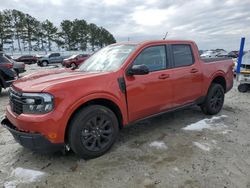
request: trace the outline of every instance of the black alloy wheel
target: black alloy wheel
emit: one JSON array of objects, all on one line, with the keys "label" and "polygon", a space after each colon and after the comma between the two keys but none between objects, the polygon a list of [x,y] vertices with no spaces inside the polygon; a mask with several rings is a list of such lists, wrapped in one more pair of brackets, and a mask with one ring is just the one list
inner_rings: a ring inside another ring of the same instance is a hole
[{"label": "black alloy wheel", "polygon": [[96,114],[90,119],[86,122],[86,127],[85,125],[82,131],[81,130],[81,135],[82,143],[86,149],[87,149],[90,151],[98,151],[106,147],[112,138],[113,129],[110,118],[104,115],[98,114]]},{"label": "black alloy wheel", "polygon": [[74,116],[69,126],[68,137],[68,141],[70,146],[73,151],[81,157],[85,159],[89,159],[97,157],[102,155],[108,151],[114,143],[118,135],[119,129],[118,119],[113,111],[106,107],[101,105],[90,105],[92,106],[87,106],[78,111]]},{"label": "black alloy wheel", "polygon": [[210,87],[208,93],[204,102],[201,106],[200,106],[202,110],[205,114],[212,115],[216,114],[220,112],[223,106],[224,102],[224,88],[219,84],[213,83]]}]

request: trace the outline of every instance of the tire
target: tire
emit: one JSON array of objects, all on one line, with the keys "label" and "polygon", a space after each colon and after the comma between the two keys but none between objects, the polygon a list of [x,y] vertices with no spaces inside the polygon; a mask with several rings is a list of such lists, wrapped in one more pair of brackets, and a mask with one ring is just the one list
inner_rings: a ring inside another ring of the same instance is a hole
[{"label": "tire", "polygon": [[216,114],[220,112],[223,106],[224,102],[224,88],[219,84],[212,84],[210,87],[204,103],[201,105],[201,109],[204,113],[208,115],[212,115]]},{"label": "tire", "polygon": [[44,67],[48,66],[48,62],[46,61],[42,61],[42,66]]},{"label": "tire", "polygon": [[76,68],[77,67],[75,63],[71,63],[70,67],[72,68]]},{"label": "tire", "polygon": [[118,135],[119,130],[118,121],[116,116],[113,111],[106,107],[99,105],[93,105],[84,108],[77,112],[71,121],[69,130],[68,134],[68,138],[69,144],[72,150],[83,159],[89,159],[98,157],[102,155],[108,151],[114,143]]},{"label": "tire", "polygon": [[240,84],[238,87],[238,91],[244,93],[248,91],[248,84]]}]

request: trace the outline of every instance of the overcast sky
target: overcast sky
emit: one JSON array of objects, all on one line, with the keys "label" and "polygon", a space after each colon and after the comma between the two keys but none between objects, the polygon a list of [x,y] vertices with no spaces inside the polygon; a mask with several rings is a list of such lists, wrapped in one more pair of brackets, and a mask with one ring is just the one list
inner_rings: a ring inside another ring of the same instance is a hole
[{"label": "overcast sky", "polygon": [[84,19],[88,22],[91,22],[104,27],[112,33],[118,41],[130,40],[137,41],[153,39],[162,39],[167,31],[169,39],[190,39],[196,41],[200,49],[223,48],[230,50],[239,48],[240,40],[242,36],[246,36],[246,48],[250,49],[250,0],[159,0],[1,0],[0,5],[0,10],[9,9],[16,9],[32,15],[41,21],[48,19],[55,23],[58,27],[62,20],[67,19]]}]

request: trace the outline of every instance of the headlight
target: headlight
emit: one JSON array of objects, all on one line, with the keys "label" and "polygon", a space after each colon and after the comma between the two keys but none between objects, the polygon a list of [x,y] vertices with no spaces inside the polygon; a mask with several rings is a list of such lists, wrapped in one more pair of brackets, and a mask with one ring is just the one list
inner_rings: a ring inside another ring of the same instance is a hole
[{"label": "headlight", "polygon": [[23,93],[22,95],[23,109],[23,113],[26,114],[44,114],[49,112],[53,110],[54,106],[54,97],[51,95],[47,93]]}]

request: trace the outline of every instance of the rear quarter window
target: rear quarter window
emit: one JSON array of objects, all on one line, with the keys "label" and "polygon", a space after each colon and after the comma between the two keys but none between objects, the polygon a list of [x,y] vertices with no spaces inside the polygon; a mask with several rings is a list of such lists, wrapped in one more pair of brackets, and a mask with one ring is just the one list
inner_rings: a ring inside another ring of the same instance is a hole
[{"label": "rear quarter window", "polygon": [[176,45],[172,45],[173,58],[174,62],[174,67],[178,67],[189,66],[193,64],[194,63],[194,59],[192,51],[191,46],[187,44],[174,44]]}]

